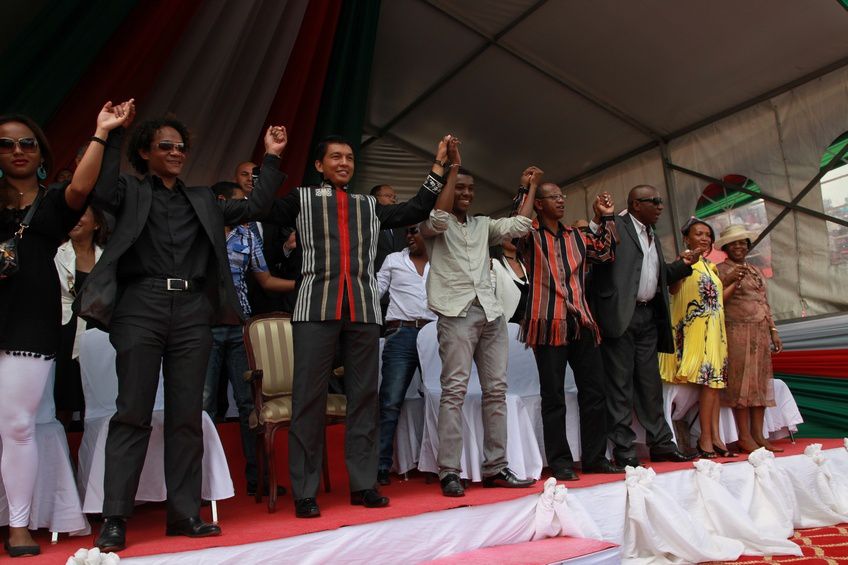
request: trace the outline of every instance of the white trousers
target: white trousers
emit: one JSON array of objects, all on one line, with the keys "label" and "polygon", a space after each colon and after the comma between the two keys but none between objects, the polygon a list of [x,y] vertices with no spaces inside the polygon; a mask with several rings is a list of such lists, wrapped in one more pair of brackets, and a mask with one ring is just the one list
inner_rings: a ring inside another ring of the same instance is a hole
[{"label": "white trousers", "polygon": [[36,413],[41,400],[53,361],[37,357],[17,356],[0,349],[0,439],[2,443],[2,455],[0,459],[0,474],[7,497],[9,509],[9,526],[14,527],[28,527],[31,505],[38,467],[38,457],[35,435]]}]

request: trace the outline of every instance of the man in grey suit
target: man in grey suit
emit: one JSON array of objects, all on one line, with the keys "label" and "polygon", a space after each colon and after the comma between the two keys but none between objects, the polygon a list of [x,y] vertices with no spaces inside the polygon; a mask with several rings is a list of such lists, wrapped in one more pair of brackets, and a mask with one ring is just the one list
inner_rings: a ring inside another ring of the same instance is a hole
[{"label": "man in grey suit", "polygon": [[654,186],[638,185],[629,192],[627,213],[614,218],[619,237],[614,262],[594,265],[590,293],[591,305],[602,334],[601,352],[606,373],[609,440],[613,441],[613,455],[618,466],[638,466],[634,445],[635,435],[630,426],[634,409],[641,424],[645,428],[652,461],[687,461],[693,458],[679,452],[663,414],[662,387],[658,365],[658,351],[674,352],[669,310],[668,285],[691,274],[691,265],[699,256],[688,249],[674,262],[666,263],[653,229],[663,210],[663,202]]}]

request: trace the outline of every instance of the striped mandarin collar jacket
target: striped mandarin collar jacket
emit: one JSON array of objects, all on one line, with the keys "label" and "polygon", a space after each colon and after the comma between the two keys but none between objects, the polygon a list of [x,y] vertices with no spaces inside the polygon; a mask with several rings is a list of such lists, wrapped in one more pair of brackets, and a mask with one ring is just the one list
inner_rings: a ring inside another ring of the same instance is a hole
[{"label": "striped mandarin collar jacket", "polygon": [[586,299],[585,284],[587,262],[600,263],[614,260],[616,230],[613,216],[604,216],[596,234],[591,231],[583,233],[579,230],[560,224],[557,233],[552,232],[535,220],[530,234],[519,245],[530,281],[530,288],[524,318],[521,323],[520,339],[530,346],[541,345],[559,346],[567,344],[578,336],[580,326],[589,328],[594,334],[596,342],[600,341],[599,330],[593,318]]},{"label": "striped mandarin collar jacket", "polygon": [[415,224],[427,218],[444,184],[443,178],[431,172],[416,195],[407,202],[394,205],[380,205],[373,196],[349,193],[346,187],[340,190],[325,182],[322,186],[298,187],[285,197],[276,201],[269,219],[282,226],[295,226],[302,255],[301,278],[292,320],[296,322],[311,322],[341,320],[346,295],[351,321],[365,323],[383,323],[374,266],[380,230]]}]

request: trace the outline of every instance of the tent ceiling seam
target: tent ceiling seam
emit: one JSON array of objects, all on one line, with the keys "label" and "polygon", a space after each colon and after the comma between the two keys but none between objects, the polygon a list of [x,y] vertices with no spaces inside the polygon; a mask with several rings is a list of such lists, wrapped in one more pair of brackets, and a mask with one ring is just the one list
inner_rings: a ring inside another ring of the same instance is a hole
[{"label": "tent ceiling seam", "polygon": [[489,45],[497,48],[512,56],[520,62],[553,81],[560,86],[584,99],[592,105],[619,120],[647,137],[656,140],[660,140],[662,135],[612,104],[603,100],[566,80],[562,77],[541,67],[524,56],[514,49],[500,43],[500,39],[513,28],[544,4],[544,0],[537,3],[528,10],[521,14],[499,33],[491,37],[470,23],[438,6],[434,5],[428,0],[422,0],[433,8],[486,40]]}]

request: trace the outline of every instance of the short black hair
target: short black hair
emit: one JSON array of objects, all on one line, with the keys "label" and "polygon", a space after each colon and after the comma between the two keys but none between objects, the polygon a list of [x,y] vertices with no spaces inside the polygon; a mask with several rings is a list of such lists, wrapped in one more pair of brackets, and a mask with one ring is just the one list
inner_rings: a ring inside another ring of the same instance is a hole
[{"label": "short black hair", "polygon": [[315,160],[321,161],[325,157],[329,144],[345,144],[353,149],[353,145],[348,140],[342,136],[337,134],[331,134],[320,140],[315,149]]},{"label": "short black hair", "polygon": [[458,169],[457,173],[458,175],[462,175],[469,176],[473,178],[475,176],[469,170],[461,166]]},{"label": "short black hair", "polygon": [[211,189],[214,194],[218,197],[222,197],[229,200],[233,197],[233,191],[237,189],[241,190],[240,185],[234,182],[228,181],[222,181],[212,185]]},{"label": "short black hair", "polygon": [[376,197],[377,195],[383,187],[389,186],[391,185],[383,184],[379,184],[372,187],[369,192],[370,196],[374,196]]},{"label": "short black hair", "polygon": [[170,116],[165,116],[146,120],[138,125],[133,131],[131,135],[127,150],[127,157],[130,163],[137,172],[143,175],[147,173],[149,169],[147,161],[141,157],[139,150],[150,150],[156,132],[164,127],[170,127],[176,130],[180,135],[185,146],[185,151],[188,152],[190,148],[190,134],[188,128],[185,124]]},{"label": "short black hair", "polygon": [[90,207],[95,221],[100,227],[94,233],[94,242],[98,245],[102,247],[106,245],[111,234],[108,220],[103,210],[92,204]]}]

